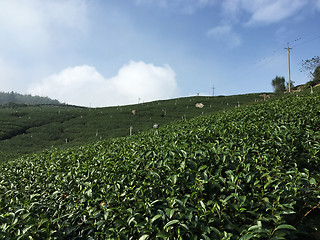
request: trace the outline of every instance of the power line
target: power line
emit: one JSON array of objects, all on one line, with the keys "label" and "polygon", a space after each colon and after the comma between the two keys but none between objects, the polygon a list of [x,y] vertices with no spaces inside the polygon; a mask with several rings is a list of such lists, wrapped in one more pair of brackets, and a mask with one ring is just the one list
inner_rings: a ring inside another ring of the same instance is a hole
[{"label": "power line", "polygon": [[[308,36],[306,37],[310,39],[305,41],[300,41],[304,38],[299,37],[292,41],[291,42],[293,43],[291,49],[289,46],[289,42],[286,44],[288,44],[287,48],[284,49],[287,51],[275,51],[273,57],[272,55],[269,59],[265,58],[264,58],[258,61],[259,62],[263,62],[263,64],[260,64],[255,67],[250,68],[246,71],[237,75],[238,76],[233,78],[238,78],[243,77],[252,73],[262,68],[264,68],[270,63],[274,61],[274,60],[287,52],[288,52],[288,66],[289,88],[289,92],[291,92],[291,81],[290,56],[290,50],[291,50],[293,46],[294,48],[302,46],[314,41],[320,39],[320,33],[316,33]],[[268,59],[265,62],[264,59]]]},{"label": "power line", "polygon": [[[312,36],[316,36],[299,44],[293,45],[294,48],[299,47],[307,44],[318,39],[320,39],[320,35],[319,33],[311,35]],[[301,37],[295,40],[293,41],[295,42],[302,39]]]},{"label": "power line", "polygon": [[[263,65],[259,65],[250,69],[243,73],[238,75],[237,78],[246,76],[246,75],[250,74],[255,71],[261,68],[263,68],[268,64],[271,62],[272,62],[277,58],[287,52],[288,50],[289,45],[286,49],[286,51],[276,51],[276,54],[268,59],[268,61],[265,61]],[[320,34],[318,33],[316,34],[310,35],[310,37],[314,37],[310,39],[300,43],[293,45],[294,48],[299,47],[309,43],[318,39],[320,39]],[[301,41],[302,39],[303,38],[299,37],[298,38],[292,41],[293,42],[295,43]],[[288,71],[289,73],[290,56],[288,56]],[[290,77],[292,76],[289,76],[289,81],[291,81]],[[289,47],[289,51],[293,48],[291,47],[290,49]],[[290,87],[288,88],[291,88],[291,85],[289,84]],[[287,54],[290,55],[290,52]],[[264,59],[260,60],[263,61],[263,60]],[[288,42],[287,44],[289,44]]]},{"label": "power line", "polygon": [[243,77],[252,73],[262,68],[263,68],[267,67],[265,66],[272,62],[277,58],[285,53],[285,51],[281,50],[283,51],[277,51],[275,52],[276,54],[272,56],[266,61],[263,60],[268,58],[263,58],[255,63],[258,63],[264,61],[263,64],[256,65],[256,66],[249,69],[247,71],[237,75],[238,76],[234,78],[238,78]]}]

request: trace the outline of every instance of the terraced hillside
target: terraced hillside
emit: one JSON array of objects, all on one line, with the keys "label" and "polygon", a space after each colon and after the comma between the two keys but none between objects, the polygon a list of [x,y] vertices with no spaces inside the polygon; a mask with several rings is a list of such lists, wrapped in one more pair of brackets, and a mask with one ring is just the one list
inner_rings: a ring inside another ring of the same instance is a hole
[{"label": "terraced hillside", "polygon": [[158,134],[152,130],[129,137],[118,138],[65,150],[55,150],[15,160],[0,167],[0,236],[5,239],[205,239],[319,239],[320,206],[320,94],[291,96],[218,114],[206,115],[163,127]]},{"label": "terraced hillside", "polygon": [[[245,94],[247,95],[210,97],[191,97],[152,102],[133,105],[103,108],[88,108],[72,106],[54,105],[21,105],[13,104],[0,107],[0,161],[6,161],[24,154],[38,152],[50,148],[66,148],[90,143],[115,137],[129,136],[131,127],[132,134],[136,134],[142,131],[152,128],[153,124],[157,123],[162,126],[177,120],[185,119],[189,119],[203,114],[214,113],[236,107],[254,103],[264,99],[257,94]],[[200,103],[204,104],[204,108],[196,108],[195,103]],[[134,109],[136,114],[131,114]]]}]

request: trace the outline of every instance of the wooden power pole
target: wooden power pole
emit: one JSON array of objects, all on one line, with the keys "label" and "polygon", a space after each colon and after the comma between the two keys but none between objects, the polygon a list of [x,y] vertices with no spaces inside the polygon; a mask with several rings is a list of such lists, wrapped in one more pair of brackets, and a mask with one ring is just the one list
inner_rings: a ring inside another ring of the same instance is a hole
[{"label": "wooden power pole", "polygon": [[291,79],[290,74],[290,50],[293,49],[289,47],[289,43],[287,43],[287,48],[284,49],[287,49],[288,53],[288,86],[289,84],[288,88],[289,94],[291,91],[291,81],[290,77]]}]

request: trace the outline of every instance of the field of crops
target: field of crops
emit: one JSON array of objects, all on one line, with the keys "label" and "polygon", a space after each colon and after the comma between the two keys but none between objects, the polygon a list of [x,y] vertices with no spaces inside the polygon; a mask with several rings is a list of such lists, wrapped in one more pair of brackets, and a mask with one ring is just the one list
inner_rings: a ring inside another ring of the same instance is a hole
[{"label": "field of crops", "polygon": [[151,131],[124,138],[117,138],[67,150],[55,150],[16,160],[0,166],[0,238],[9,239],[157,239],[225,239],[320,239],[320,188],[320,94],[300,96],[293,96],[243,108],[239,108],[219,114],[201,116],[191,120],[160,128],[159,133]]},{"label": "field of crops", "polygon": [[[104,140],[116,137],[120,137],[129,136],[130,128],[133,135],[151,128],[154,123],[158,123],[162,126],[177,120],[188,119],[204,114],[219,112],[240,106],[244,106],[264,99],[257,94],[242,94],[244,95],[208,97],[210,96],[197,96],[158,101],[144,103],[132,105],[101,108],[90,108],[62,105],[26,105],[12,104],[0,106],[0,163],[26,154],[38,152],[50,148],[66,148],[88,144],[100,140]],[[195,103],[203,103],[205,108],[196,108]],[[135,115],[132,114],[132,110],[135,110]]]}]

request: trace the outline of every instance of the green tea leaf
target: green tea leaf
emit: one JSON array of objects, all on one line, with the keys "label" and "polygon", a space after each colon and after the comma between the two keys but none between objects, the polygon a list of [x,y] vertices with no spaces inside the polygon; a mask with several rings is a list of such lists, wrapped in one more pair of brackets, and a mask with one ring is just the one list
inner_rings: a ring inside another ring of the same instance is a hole
[{"label": "green tea leaf", "polygon": [[255,236],[252,234],[247,234],[243,236],[238,240],[248,240],[252,238],[253,237]]},{"label": "green tea leaf", "polygon": [[165,229],[179,222],[179,220],[172,220],[168,222],[164,227],[164,229]]},{"label": "green tea leaf", "polygon": [[275,232],[276,231],[280,229],[287,229],[296,231],[297,230],[294,226],[287,224],[283,224],[278,226],[275,228]]},{"label": "green tea leaf", "polygon": [[138,239],[141,240],[145,240],[149,238],[149,236],[150,235],[146,234],[142,236]]},{"label": "green tea leaf", "polygon": [[163,215],[157,214],[159,215],[155,215],[151,220],[151,224],[152,223],[158,219],[163,217],[161,216]]}]

